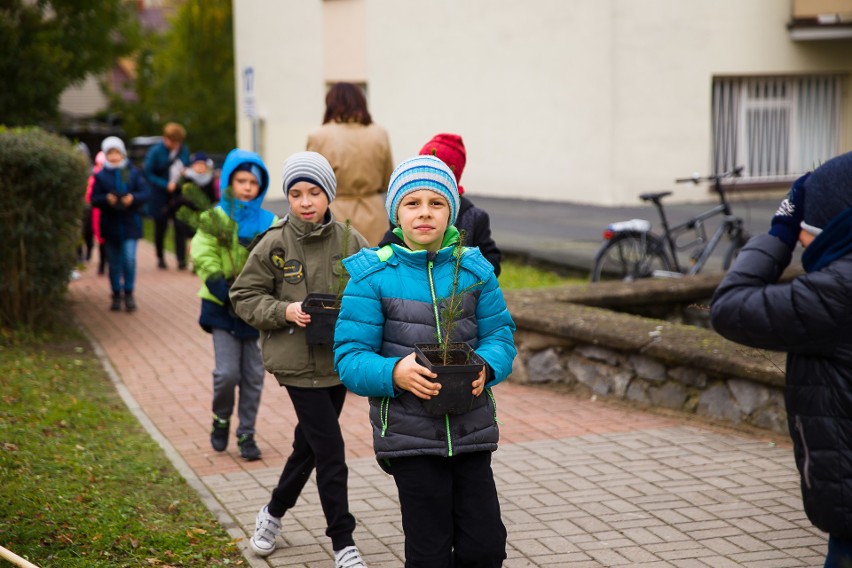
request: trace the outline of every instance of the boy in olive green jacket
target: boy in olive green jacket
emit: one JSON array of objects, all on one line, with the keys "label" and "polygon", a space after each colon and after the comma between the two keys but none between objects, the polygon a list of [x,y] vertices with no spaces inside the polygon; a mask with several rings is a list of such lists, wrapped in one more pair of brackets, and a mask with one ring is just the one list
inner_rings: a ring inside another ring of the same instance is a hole
[{"label": "boy in olive green jacket", "polygon": [[347,392],[334,371],[332,344],[306,345],[305,329],[312,317],[302,309],[302,301],[308,293],[335,293],[338,286],[345,281],[341,260],[366,246],[366,241],[357,231],[335,220],[328,206],[335,196],[336,180],[332,168],[323,156],[314,152],[299,152],[288,158],[284,166],[284,189],[291,213],[255,241],[246,264],[229,293],[237,315],[260,331],[264,365],[286,389],[293,403],[298,420],[294,433],[293,449],[270,500],[257,514],[255,534],[249,543],[257,555],[266,556],[274,552],[282,515],[295,504],[315,465],[319,495],[327,522],[326,534],[331,538],[337,566],[366,567],[353,540],[355,521],[348,507],[348,478],[342,434],[338,420]]}]

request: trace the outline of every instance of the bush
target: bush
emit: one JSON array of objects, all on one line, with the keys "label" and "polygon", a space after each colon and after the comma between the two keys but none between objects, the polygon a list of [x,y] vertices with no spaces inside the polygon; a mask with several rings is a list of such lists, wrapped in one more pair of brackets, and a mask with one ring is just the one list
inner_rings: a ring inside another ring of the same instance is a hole
[{"label": "bush", "polygon": [[85,190],[88,173],[87,163],[68,140],[36,128],[8,129],[0,127],[0,325],[11,327],[39,328],[50,322],[50,314],[62,300],[76,259],[76,248],[79,242]]}]

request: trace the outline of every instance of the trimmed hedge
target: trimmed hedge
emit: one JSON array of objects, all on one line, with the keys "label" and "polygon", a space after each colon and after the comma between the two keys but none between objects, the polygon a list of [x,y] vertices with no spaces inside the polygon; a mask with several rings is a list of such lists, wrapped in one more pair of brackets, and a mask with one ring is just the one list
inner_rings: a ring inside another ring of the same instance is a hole
[{"label": "trimmed hedge", "polygon": [[59,308],[76,262],[76,249],[80,239],[85,190],[89,171],[85,160],[67,139],[36,128],[7,129],[0,126],[0,324],[7,327],[44,328],[51,322],[51,313]]}]

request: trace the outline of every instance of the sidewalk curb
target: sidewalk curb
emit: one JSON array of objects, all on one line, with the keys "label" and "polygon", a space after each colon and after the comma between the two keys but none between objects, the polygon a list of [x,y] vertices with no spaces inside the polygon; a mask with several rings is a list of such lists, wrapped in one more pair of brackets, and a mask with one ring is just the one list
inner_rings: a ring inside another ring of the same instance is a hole
[{"label": "sidewalk curb", "polygon": [[270,563],[255,556],[249,546],[250,536],[241,529],[239,524],[222,505],[204,483],[189,466],[170,442],[157,428],[141,407],[125,385],[100,344],[78,320],[77,325],[92,346],[94,352],[126,406],[150,436],[163,450],[169,460],[179,473],[196,492],[205,506],[214,516],[239,548],[248,565],[254,568],[270,568]]}]

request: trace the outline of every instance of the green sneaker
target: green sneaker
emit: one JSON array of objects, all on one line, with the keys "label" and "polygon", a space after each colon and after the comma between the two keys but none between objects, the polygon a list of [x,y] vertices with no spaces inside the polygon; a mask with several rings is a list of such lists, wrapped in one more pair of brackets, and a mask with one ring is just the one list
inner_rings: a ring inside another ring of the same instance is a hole
[{"label": "green sneaker", "polygon": [[240,449],[240,454],[243,459],[247,461],[255,461],[260,459],[261,453],[255,442],[253,434],[244,434],[238,438],[238,445]]},{"label": "green sneaker", "polygon": [[214,415],[210,438],[213,449],[218,452],[223,452],[227,448],[228,442],[230,421],[226,419],[221,419]]}]

